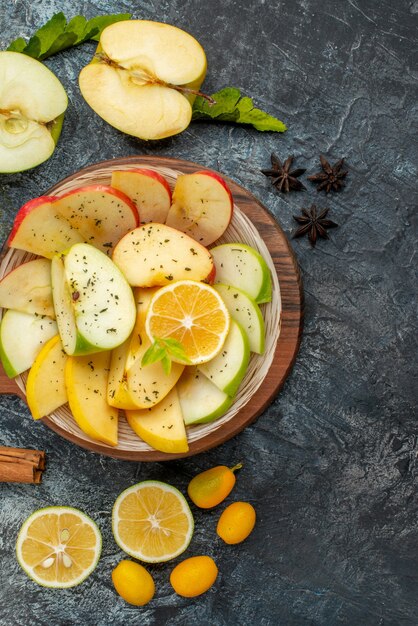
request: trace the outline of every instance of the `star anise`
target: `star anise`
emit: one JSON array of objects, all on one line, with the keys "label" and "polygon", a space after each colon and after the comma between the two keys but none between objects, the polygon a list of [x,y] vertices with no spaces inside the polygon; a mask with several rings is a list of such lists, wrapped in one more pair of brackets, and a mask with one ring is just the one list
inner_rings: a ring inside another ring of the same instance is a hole
[{"label": "star anise", "polygon": [[300,237],[307,233],[311,244],[313,248],[316,243],[318,235],[324,239],[328,239],[327,229],[336,227],[339,225],[326,218],[329,210],[328,208],[323,209],[318,215],[317,208],[314,203],[309,209],[301,208],[302,216],[292,216],[302,226],[299,226],[293,235],[293,238]]},{"label": "star anise", "polygon": [[330,163],[320,154],[320,160],[322,168],[322,171],[308,177],[309,180],[315,183],[319,183],[317,189],[318,192],[325,189],[326,193],[329,193],[331,189],[338,192],[345,184],[343,180],[349,172],[342,169],[344,162],[344,158],[341,159],[331,167]]},{"label": "star anise", "polygon": [[283,165],[275,153],[271,153],[271,159],[272,169],[266,169],[260,170],[264,175],[272,178],[272,183],[278,191],[288,192],[292,190],[300,191],[306,189],[302,182],[297,179],[307,170],[299,168],[290,172],[290,168],[294,158],[293,156],[289,156]]}]

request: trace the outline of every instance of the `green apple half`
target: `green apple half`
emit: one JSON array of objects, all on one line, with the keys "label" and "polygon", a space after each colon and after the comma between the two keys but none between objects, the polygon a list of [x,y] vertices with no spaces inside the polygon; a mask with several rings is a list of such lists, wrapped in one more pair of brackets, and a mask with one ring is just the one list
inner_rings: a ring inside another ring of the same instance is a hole
[{"label": "green apple half", "polygon": [[216,277],[215,282],[230,285],[240,289],[258,303],[270,302],[272,289],[270,270],[266,262],[259,252],[250,246],[239,243],[227,243],[215,247],[210,250],[213,257],[216,269]]},{"label": "green apple half", "polygon": [[122,273],[104,253],[88,244],[80,243],[74,245],[67,251],[55,256],[52,260],[51,272],[52,292],[59,333],[65,352],[70,355],[90,354],[104,350],[111,350],[125,341],[132,331],[136,316],[135,302],[132,291]]},{"label": "green apple half", "polygon": [[108,123],[123,132],[147,140],[164,138],[181,132],[190,124],[193,100],[206,74],[206,57],[203,49],[193,37],[179,28],[166,24],[143,20],[129,20],[112,24],[103,30],[98,48],[92,62],[80,71],[79,82],[81,93],[91,108]]},{"label": "green apple half", "polygon": [[0,173],[18,172],[32,168],[48,159],[53,153],[61,131],[63,116],[68,104],[66,92],[58,79],[45,65],[26,55],[16,52],[0,51]]}]

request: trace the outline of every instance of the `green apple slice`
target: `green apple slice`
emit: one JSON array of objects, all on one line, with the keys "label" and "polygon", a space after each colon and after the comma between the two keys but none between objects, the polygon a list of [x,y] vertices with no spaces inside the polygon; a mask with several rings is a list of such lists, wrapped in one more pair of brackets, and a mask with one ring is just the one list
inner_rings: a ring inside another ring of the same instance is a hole
[{"label": "green apple slice", "polygon": [[250,246],[238,243],[227,243],[215,247],[210,250],[213,257],[216,269],[216,282],[239,288],[258,303],[270,302],[272,288],[270,271],[268,265],[259,252]]},{"label": "green apple slice", "polygon": [[265,326],[263,317],[260,309],[255,301],[251,299],[248,295],[238,288],[222,284],[217,284],[213,287],[218,291],[227,307],[232,318],[239,323],[246,333],[248,338],[251,352],[263,354],[265,345]]},{"label": "green apple slice", "polygon": [[62,116],[67,107],[68,102],[64,88],[52,72],[40,62],[26,55],[17,52],[1,51],[0,59],[0,172],[7,173],[22,171],[34,167],[49,158],[53,152],[62,126]]},{"label": "green apple slice", "polygon": [[186,367],[184,372],[177,384],[177,389],[184,421],[186,425],[205,423],[210,422],[220,417],[226,412],[233,402],[232,398],[222,391],[212,382],[196,367]]},{"label": "green apple slice", "polygon": [[34,315],[10,309],[4,314],[0,328],[0,356],[5,372],[11,379],[30,368],[34,362],[43,345],[57,333],[57,325],[55,321],[47,317]]},{"label": "green apple slice", "polygon": [[122,273],[104,253],[88,244],[81,243],[73,245],[67,252],[55,256],[52,261],[51,274],[53,299],[60,336],[65,352],[70,355],[90,354],[104,350],[111,350],[125,341],[130,334],[135,323],[136,311],[132,291]]},{"label": "green apple slice", "polygon": [[230,329],[221,352],[214,358],[210,361],[199,366],[198,369],[218,387],[222,391],[231,397],[234,396],[246,372],[250,358],[250,353],[249,342],[246,334],[235,320],[231,320]]}]

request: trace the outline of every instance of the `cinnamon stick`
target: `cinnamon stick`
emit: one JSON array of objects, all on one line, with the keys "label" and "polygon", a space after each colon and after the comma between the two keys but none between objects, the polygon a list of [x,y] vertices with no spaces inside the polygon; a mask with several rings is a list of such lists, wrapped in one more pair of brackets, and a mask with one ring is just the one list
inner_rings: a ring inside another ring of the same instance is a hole
[{"label": "cinnamon stick", "polygon": [[13,448],[0,446],[0,482],[13,482],[39,484],[42,479],[42,473],[45,468],[45,452],[36,450]]}]

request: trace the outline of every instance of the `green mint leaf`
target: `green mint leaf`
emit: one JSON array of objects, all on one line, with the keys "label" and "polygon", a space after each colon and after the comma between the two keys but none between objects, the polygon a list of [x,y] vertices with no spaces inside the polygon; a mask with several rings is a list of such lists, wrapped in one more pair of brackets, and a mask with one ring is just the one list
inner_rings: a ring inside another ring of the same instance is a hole
[{"label": "green mint leaf", "polygon": [[185,364],[190,364],[191,362],[187,356],[184,347],[182,343],[172,338],[160,338],[158,341],[164,346],[168,354],[171,358],[181,362]]},{"label": "green mint leaf", "polygon": [[210,105],[206,99],[200,96],[195,99],[193,106],[193,112],[192,119],[219,122],[228,122],[232,123],[252,125],[256,130],[263,131],[283,132],[288,129],[283,122],[265,112],[255,107],[252,99],[242,95],[239,89],[231,87],[227,87],[211,95],[212,98],[216,101],[216,105]]},{"label": "green mint leaf", "polygon": [[171,367],[172,363],[171,359],[166,355],[165,355],[162,360],[162,366],[164,371],[166,375],[169,375],[171,371]]},{"label": "green mint leaf", "polygon": [[59,52],[82,43],[89,40],[99,40],[102,30],[107,26],[116,22],[130,19],[132,15],[127,13],[121,14],[98,16],[87,21],[85,17],[79,15],[72,18],[68,23],[64,14],[61,12],[56,14],[31,37],[27,44],[23,38],[18,38],[10,44],[6,50],[20,52],[39,60],[43,60]]},{"label": "green mint leaf", "polygon": [[167,356],[165,348],[160,345],[156,340],[146,351],[143,356],[141,361],[141,365],[144,366],[157,362],[164,359]]}]

